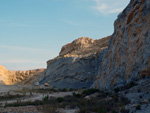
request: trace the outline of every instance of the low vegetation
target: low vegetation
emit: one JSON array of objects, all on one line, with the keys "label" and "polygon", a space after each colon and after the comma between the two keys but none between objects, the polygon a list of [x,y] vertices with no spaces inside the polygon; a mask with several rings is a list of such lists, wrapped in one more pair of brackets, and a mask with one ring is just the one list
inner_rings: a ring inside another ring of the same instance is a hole
[{"label": "low vegetation", "polygon": [[75,91],[77,90],[75,89],[71,89],[73,88],[69,89],[65,89],[67,88],[62,89],[50,88],[42,88],[28,89],[26,88],[21,90],[17,90],[14,92],[19,93],[28,93],[26,92],[35,93],[48,93],[61,92]]},{"label": "low vegetation", "polygon": [[136,110],[140,110],[141,109],[141,105],[139,104],[137,105],[136,106]]},{"label": "low vegetation", "polygon": [[131,88],[137,85],[137,84],[133,82],[130,82],[124,86],[120,87],[114,89],[114,90],[117,94],[119,91],[123,91]]},{"label": "low vegetation", "polygon": [[41,109],[45,111],[45,112],[52,113],[50,112],[55,113],[58,108],[66,108],[73,109],[77,108],[79,109],[79,113],[89,113],[93,112],[98,113],[118,113],[119,110],[120,112],[120,108],[124,108],[124,106],[130,103],[130,101],[122,96],[121,96],[116,93],[113,94],[108,92],[103,92],[96,89],[88,89],[90,90],[85,90],[80,93],[75,92],[74,91],[72,96],[61,97],[55,98],[53,97],[49,97],[48,95],[44,97],[41,101],[37,100],[33,102],[32,101],[24,102],[18,101],[14,103],[10,104],[5,104],[5,107],[14,107],[21,106],[34,105],[38,107],[41,106],[43,107]]},{"label": "low vegetation", "polygon": [[24,95],[16,94],[17,95],[5,94],[7,95],[0,96],[0,101],[4,101],[9,100],[16,99],[24,97]]}]

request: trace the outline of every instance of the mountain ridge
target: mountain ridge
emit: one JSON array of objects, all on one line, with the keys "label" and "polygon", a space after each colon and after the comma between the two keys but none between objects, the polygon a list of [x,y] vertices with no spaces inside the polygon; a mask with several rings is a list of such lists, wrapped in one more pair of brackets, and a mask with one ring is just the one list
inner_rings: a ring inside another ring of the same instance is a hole
[{"label": "mountain ridge", "polygon": [[[0,84],[11,85],[17,84],[26,80],[30,81],[29,80],[30,77],[30,79],[32,78],[33,80],[38,76],[45,70],[43,69],[28,70],[26,71],[11,71],[7,70],[4,66],[0,65]],[[32,82],[27,83],[30,84],[32,84]]]}]

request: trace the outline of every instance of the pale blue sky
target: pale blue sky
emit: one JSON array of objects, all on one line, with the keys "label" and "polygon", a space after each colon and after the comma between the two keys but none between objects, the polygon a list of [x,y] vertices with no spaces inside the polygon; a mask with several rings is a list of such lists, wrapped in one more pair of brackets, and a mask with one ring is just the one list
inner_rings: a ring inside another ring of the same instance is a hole
[{"label": "pale blue sky", "polygon": [[113,25],[114,21],[119,13],[126,7],[130,0],[0,0],[0,64],[5,66],[8,70],[25,70],[39,68],[46,68],[46,61],[55,57],[58,55],[61,48],[64,45],[68,42],[72,42],[73,40],[83,36],[90,37],[94,39],[98,39],[112,34],[114,29]]}]

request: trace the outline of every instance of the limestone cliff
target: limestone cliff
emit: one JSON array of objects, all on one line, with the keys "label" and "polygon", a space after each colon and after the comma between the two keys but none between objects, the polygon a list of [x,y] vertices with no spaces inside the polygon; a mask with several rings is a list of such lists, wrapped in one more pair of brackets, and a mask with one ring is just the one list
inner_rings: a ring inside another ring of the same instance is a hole
[{"label": "limestone cliff", "polygon": [[36,81],[37,82],[39,81],[40,84],[48,83],[51,87],[53,86],[59,88],[89,88],[93,83],[97,74],[98,68],[101,62],[102,57],[104,52],[108,45],[110,36],[102,39],[96,40],[95,40],[86,37],[82,37],[78,39],[77,39],[71,43],[69,43],[66,45],[62,47],[61,51],[59,56],[47,62],[47,68],[44,72]]},{"label": "limestone cliff", "polygon": [[72,56],[82,56],[80,57],[87,56],[93,54],[94,54],[101,51],[102,49],[107,48],[109,40],[110,37],[106,37],[101,39],[95,40],[88,37],[82,37],[80,38],[75,40],[71,43],[66,44],[68,45],[63,46],[60,52],[59,56],[61,57],[61,56],[65,57]]},{"label": "limestone cliff", "polygon": [[26,71],[8,71],[5,67],[0,65],[0,84],[11,85],[16,84],[20,82],[21,82],[25,83],[23,84],[32,83],[31,81],[32,81],[45,70],[43,69],[30,70]]},{"label": "limestone cliff", "polygon": [[115,30],[110,40],[109,46],[107,51],[104,56],[103,61],[100,66],[99,73],[95,82],[92,86],[93,87],[103,89],[109,89],[127,84],[128,82],[133,81],[140,79],[141,76],[150,76],[150,0],[131,0],[129,4],[118,17],[118,18],[115,22],[114,27],[115,25]]}]

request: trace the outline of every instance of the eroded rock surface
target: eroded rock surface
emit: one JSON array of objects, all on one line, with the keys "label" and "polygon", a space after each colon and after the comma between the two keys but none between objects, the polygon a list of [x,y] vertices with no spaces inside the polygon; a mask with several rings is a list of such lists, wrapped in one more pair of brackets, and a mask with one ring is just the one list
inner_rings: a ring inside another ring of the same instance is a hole
[{"label": "eroded rock surface", "polygon": [[97,74],[99,65],[100,65],[103,55],[108,45],[110,36],[102,39],[96,40],[95,40],[85,37],[80,37],[82,38],[77,39],[71,43],[68,44],[62,47],[60,54],[58,57],[51,60],[47,62],[47,68],[44,72],[36,81],[37,82],[38,82],[41,84],[47,83],[51,86],[49,87],[66,88],[89,88],[93,83]]},{"label": "eroded rock surface", "polygon": [[26,71],[8,71],[5,67],[0,65],[0,84],[11,85],[16,84],[20,82],[23,82],[25,84],[29,84],[27,83],[31,84],[37,76],[38,76],[45,70],[43,69],[30,70]]},{"label": "eroded rock surface", "polygon": [[130,82],[130,81],[134,81],[140,79],[141,76],[150,76],[150,0],[132,0],[129,4],[125,9],[118,17],[118,18],[115,22],[114,27],[115,25],[115,30],[110,40],[109,46],[107,51],[103,59],[102,65],[100,66],[99,73],[95,82],[92,86],[93,87],[103,89],[110,89],[112,88],[121,86],[126,84]]},{"label": "eroded rock surface", "polygon": [[107,48],[110,37],[111,36],[107,37],[101,39],[95,40],[88,37],[82,37],[75,40],[71,43],[66,44],[68,45],[63,46],[59,55],[61,58],[61,56],[63,57],[76,56],[74,57],[82,56],[80,57],[87,56],[93,54],[94,54],[101,51],[102,49]]}]

